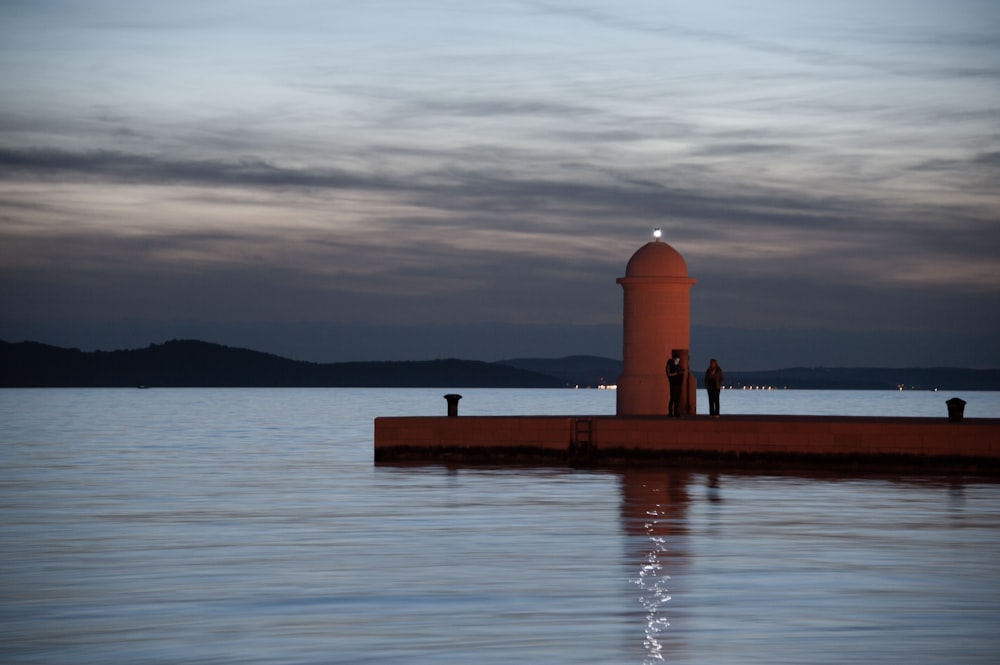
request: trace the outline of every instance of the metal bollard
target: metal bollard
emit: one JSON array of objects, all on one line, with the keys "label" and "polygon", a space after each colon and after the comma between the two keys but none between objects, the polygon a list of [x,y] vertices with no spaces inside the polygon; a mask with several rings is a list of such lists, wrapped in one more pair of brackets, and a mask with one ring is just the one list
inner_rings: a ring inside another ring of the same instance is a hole
[{"label": "metal bollard", "polygon": [[966,401],[956,397],[957,398],[952,398],[946,401],[950,422],[960,422],[963,420]]},{"label": "metal bollard", "polygon": [[459,394],[447,394],[443,396],[447,401],[447,415],[450,417],[458,417],[458,402],[463,396]]}]

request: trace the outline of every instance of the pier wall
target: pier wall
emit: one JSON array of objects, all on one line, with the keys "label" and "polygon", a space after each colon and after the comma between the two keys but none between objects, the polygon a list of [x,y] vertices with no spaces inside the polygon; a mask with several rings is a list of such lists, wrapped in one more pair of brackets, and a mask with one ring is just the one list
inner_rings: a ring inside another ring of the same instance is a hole
[{"label": "pier wall", "polygon": [[967,419],[958,423],[939,418],[828,417],[822,416],[748,416],[732,415],[717,419],[704,416],[676,419],[663,417],[575,416],[380,417],[375,420],[374,452],[376,461],[405,460],[487,460],[491,458],[602,463],[684,456],[740,458],[793,458],[800,461],[842,459],[880,460],[889,458],[922,460],[963,459],[1000,467],[1000,419]]}]

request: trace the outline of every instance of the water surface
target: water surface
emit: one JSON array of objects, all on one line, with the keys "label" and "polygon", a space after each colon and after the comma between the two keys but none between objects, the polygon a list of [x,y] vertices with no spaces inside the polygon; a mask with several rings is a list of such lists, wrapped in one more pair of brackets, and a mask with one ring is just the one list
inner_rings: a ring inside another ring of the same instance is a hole
[{"label": "water surface", "polygon": [[[102,390],[0,390],[0,663],[844,663],[996,663],[1000,568],[1000,485],[990,479],[923,476],[897,477],[720,473],[688,468],[604,472],[548,468],[509,469],[373,466],[372,419],[377,415],[444,414],[442,390]],[[943,403],[953,393],[793,391],[723,392],[722,413],[814,413],[831,407],[852,415],[947,415]],[[460,413],[613,414],[613,391],[464,390]],[[998,415],[998,393],[962,393],[969,415]]]}]

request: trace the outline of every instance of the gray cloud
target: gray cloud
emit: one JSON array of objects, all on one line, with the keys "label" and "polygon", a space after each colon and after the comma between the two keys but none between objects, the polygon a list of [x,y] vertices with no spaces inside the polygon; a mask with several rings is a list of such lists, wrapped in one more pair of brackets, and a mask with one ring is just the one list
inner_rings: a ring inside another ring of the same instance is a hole
[{"label": "gray cloud", "polygon": [[10,50],[26,64],[0,86],[0,309],[21,321],[182,321],[371,326],[404,331],[426,344],[432,331],[478,325],[483,345],[499,322],[542,340],[538,326],[616,326],[622,303],[615,279],[654,225],[684,254],[694,277],[696,323],[722,330],[805,329],[863,333],[862,327],[922,335],[997,332],[998,290],[996,91],[983,84],[996,73],[996,45],[952,8],[939,21],[882,13],[862,27],[836,7],[778,12],[770,20],[738,22],[728,13],[709,18],[698,5],[669,13],[636,4],[516,3],[491,8],[400,4],[390,20],[364,3],[337,10],[349,29],[326,10],[303,14],[231,5],[164,4],[147,16],[127,3],[103,2],[85,12],[70,2],[58,17],[27,3],[2,8]]},{"label": "gray cloud", "polygon": [[766,155],[772,157],[797,153],[801,153],[804,149],[800,146],[795,146],[787,144],[742,143],[709,144],[692,152],[693,156],[715,156],[738,157],[746,155]]},{"label": "gray cloud", "polygon": [[543,115],[563,118],[585,113],[591,113],[595,110],[586,106],[555,103],[531,99],[490,98],[484,99],[467,99],[445,100],[424,98],[414,102],[413,107],[408,107],[407,113],[413,112],[475,117],[514,116],[522,115],[533,116]]},{"label": "gray cloud", "polygon": [[964,159],[934,159],[925,161],[912,167],[916,171],[944,171],[959,170],[964,171],[975,168],[983,168],[993,170],[1000,169],[1000,150],[990,152],[981,152]]},{"label": "gray cloud", "polygon": [[[193,183],[201,186],[224,185],[288,187],[364,188],[376,186],[371,180],[338,170],[307,171],[281,168],[260,160],[247,160],[236,162],[212,160],[181,160],[107,150],[73,152],[50,149],[0,150],[0,172],[10,177],[31,177],[45,179],[85,179],[124,183]],[[379,188],[387,187],[387,182],[378,184]]]},{"label": "gray cloud", "polygon": [[[574,181],[575,172],[555,173],[546,180],[525,179],[501,170],[452,169],[378,176],[325,168],[283,168],[261,161],[230,162],[214,160],[186,161],[108,151],[73,153],[53,150],[21,151],[0,151],[0,171],[12,178],[58,179],[152,184],[181,183],[212,191],[216,187],[284,190],[290,188],[324,191],[358,190],[394,197],[402,204],[438,214],[432,225],[426,218],[395,214],[381,217],[378,224],[413,243],[450,233],[497,228],[505,232],[550,235],[574,231],[599,237],[620,234],[622,219],[639,226],[675,226],[680,238],[696,241],[722,240],[751,227],[758,238],[787,232],[790,246],[806,235],[838,242],[857,258],[911,252],[934,256],[946,250],[958,256],[986,256],[995,249],[988,218],[956,206],[899,204],[890,195],[882,198],[816,195],[796,190],[743,184],[729,192],[720,181],[701,190],[672,186],[672,170],[658,174],[605,173],[591,170],[588,177]],[[273,235],[276,231],[240,229],[248,237]],[[958,168],[951,164],[922,164],[921,169]],[[745,268],[753,259],[730,257],[730,262]],[[996,156],[984,155],[972,161],[993,165]],[[899,218],[907,219],[906,232],[900,233]],[[750,146],[751,154],[772,146]],[[165,241],[163,234],[150,230],[150,235]],[[237,245],[236,236],[227,236],[226,241]],[[288,200],[284,204],[298,206],[301,201]],[[804,251],[812,262],[817,258]],[[505,261],[510,255],[498,253]]]}]

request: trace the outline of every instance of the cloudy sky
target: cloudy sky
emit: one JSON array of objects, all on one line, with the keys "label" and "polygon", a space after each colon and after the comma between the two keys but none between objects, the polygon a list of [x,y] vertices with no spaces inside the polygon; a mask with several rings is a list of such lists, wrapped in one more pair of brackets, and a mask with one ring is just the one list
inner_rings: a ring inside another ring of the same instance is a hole
[{"label": "cloudy sky", "polygon": [[620,357],[621,287],[614,282],[655,226],[685,256],[692,277],[693,362],[719,357],[724,366],[745,369],[806,365],[1000,366],[1000,3],[993,0],[688,1],[649,0],[172,0],[0,0],[0,339],[38,341],[87,349],[131,348],[188,336],[311,360],[550,357],[581,353]]}]

